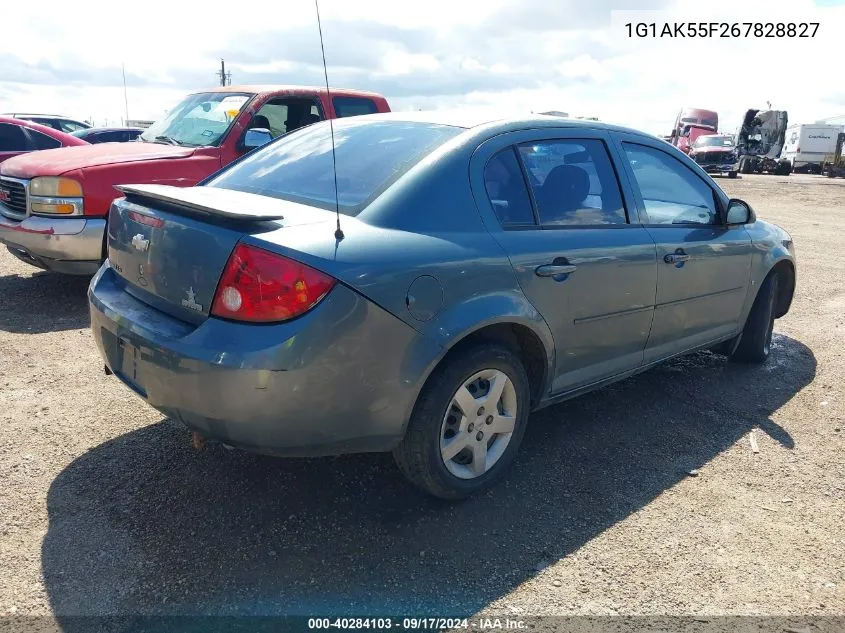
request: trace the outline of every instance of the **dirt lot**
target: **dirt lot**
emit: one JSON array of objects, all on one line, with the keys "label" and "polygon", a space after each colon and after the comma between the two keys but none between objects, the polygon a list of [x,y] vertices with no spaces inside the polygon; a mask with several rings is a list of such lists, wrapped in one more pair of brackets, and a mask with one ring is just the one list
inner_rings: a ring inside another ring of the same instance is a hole
[{"label": "dirt lot", "polygon": [[[113,377],[106,377],[89,333],[84,280],[43,274],[0,252],[0,570],[0,614],[55,615],[67,625],[72,615],[155,613],[264,614],[268,613],[469,615],[479,611],[512,616],[535,614],[829,614],[845,615],[845,404],[845,182],[809,176],[750,176],[719,183],[792,233],[799,257],[797,296],[790,314],[777,322],[774,358],[764,367],[736,366],[711,353],[700,353],[533,416],[520,456],[508,478],[492,492],[456,506],[421,497],[404,483],[386,454],[297,461],[255,456],[213,445],[198,453],[191,448],[187,432],[142,403]],[[752,453],[749,432],[754,430],[760,453]]]}]

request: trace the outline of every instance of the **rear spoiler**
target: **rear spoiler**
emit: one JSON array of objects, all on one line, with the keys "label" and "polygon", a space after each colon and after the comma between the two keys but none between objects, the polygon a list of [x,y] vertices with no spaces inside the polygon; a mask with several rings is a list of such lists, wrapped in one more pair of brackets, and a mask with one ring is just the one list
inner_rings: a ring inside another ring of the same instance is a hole
[{"label": "rear spoiler", "polygon": [[282,220],[284,216],[279,211],[280,201],[266,196],[213,187],[179,187],[155,184],[118,185],[114,187],[128,197],[138,197],[151,202],[177,206],[188,210],[231,220],[252,221]]}]

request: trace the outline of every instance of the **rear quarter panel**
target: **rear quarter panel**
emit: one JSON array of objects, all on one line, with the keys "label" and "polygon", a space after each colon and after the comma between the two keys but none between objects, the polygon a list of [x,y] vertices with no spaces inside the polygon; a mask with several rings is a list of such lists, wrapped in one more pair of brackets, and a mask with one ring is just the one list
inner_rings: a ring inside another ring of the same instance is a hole
[{"label": "rear quarter panel", "polygon": [[[421,335],[416,349],[407,350],[408,373],[425,378],[452,346],[477,330],[496,323],[516,323],[530,328],[545,346],[549,365],[554,361],[554,345],[548,325],[523,294],[507,256],[487,230],[477,209],[469,184],[469,158],[477,143],[446,145],[414,167],[356,218],[340,215],[344,239],[334,240],[334,214],[327,214],[323,223],[285,228],[254,238],[256,245],[269,241],[281,252],[327,272],[414,328]],[[411,284],[426,277],[425,290]]]}]

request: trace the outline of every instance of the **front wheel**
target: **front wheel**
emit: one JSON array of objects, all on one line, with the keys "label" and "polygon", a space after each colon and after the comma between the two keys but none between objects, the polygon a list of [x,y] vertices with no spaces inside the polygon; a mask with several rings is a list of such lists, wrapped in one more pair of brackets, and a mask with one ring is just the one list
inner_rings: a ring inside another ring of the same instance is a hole
[{"label": "front wheel", "polygon": [[739,344],[730,358],[735,361],[759,364],[765,362],[770,354],[776,301],[778,288],[778,274],[769,274],[764,281],[759,291],[742,332]]},{"label": "front wheel", "polygon": [[402,442],[392,453],[400,470],[415,486],[436,497],[453,500],[466,497],[490,486],[504,472],[514,456],[525,432],[530,406],[529,383],[524,367],[518,356],[507,347],[495,342],[486,342],[460,352],[445,362],[429,380],[419,397]]}]

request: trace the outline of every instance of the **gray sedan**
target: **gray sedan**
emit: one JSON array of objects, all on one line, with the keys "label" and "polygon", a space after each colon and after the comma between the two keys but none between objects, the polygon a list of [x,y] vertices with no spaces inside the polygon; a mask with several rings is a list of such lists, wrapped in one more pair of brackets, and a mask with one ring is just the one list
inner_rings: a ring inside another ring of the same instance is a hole
[{"label": "gray sedan", "polygon": [[785,230],[759,219],[747,203],[729,198],[696,163],[661,140],[629,129],[550,116],[499,118],[459,112],[417,112],[351,117],[313,125],[282,137],[240,159],[195,188],[130,185],[112,207],[108,223],[108,259],[89,285],[91,328],[107,369],[155,408],[204,436],[245,449],[293,457],[391,450],[400,469],[417,487],[442,498],[461,498],[491,485],[513,461],[532,411],[635,374],[680,354],[709,347],[737,361],[764,363],[770,354],[773,320],[789,311],[796,280],[793,244]]}]

